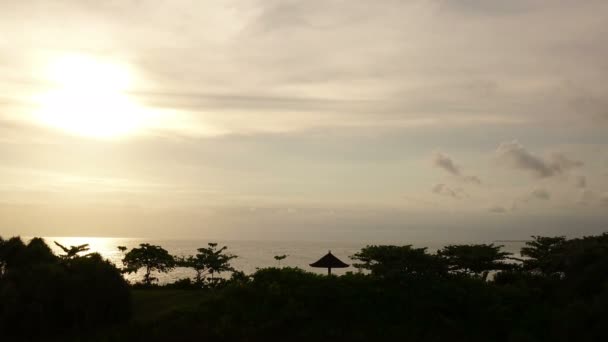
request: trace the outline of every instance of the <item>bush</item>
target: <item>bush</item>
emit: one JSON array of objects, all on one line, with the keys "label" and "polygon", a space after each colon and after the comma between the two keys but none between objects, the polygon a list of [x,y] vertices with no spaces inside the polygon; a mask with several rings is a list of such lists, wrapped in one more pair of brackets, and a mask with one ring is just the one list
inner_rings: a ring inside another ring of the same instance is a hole
[{"label": "bush", "polygon": [[0,280],[0,330],[4,336],[19,340],[32,339],[43,336],[48,339],[53,336],[68,334],[84,334],[97,328],[125,321],[130,317],[130,293],[126,282],[117,268],[96,253],[81,257],[75,257],[69,260],[56,257],[42,239],[33,239],[27,246],[18,238],[13,238],[7,241],[0,240],[0,263],[4,265]]}]

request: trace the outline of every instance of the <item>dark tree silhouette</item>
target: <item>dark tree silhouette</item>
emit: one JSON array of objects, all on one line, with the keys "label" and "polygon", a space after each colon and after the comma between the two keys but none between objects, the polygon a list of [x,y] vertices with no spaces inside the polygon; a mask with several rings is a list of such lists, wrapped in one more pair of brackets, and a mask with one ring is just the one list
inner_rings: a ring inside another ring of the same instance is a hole
[{"label": "dark tree silhouette", "polygon": [[561,267],[560,263],[560,259],[555,257],[562,253],[567,240],[564,236],[552,237],[532,236],[533,240],[526,242],[526,247],[521,248],[521,255],[525,258],[523,261],[523,266],[526,270],[540,273],[546,275],[554,274],[560,271]]},{"label": "dark tree silhouette", "polygon": [[415,248],[410,245],[400,246],[382,245],[378,246],[374,245],[365,247],[359,252],[350,257],[352,259],[360,262],[352,264],[355,268],[371,271],[372,275],[383,277],[390,277],[402,275],[438,275],[448,272],[441,259],[436,256],[427,253],[427,248]]},{"label": "dark tree silhouette", "polygon": [[73,259],[77,257],[79,257],[79,253],[81,253],[85,252],[89,250],[89,244],[85,244],[77,246],[70,246],[70,248],[68,248],[62,245],[56,241],[54,241],[54,244],[61,248],[64,252],[65,254],[59,256],[63,259],[68,260]]},{"label": "dark tree silhouette", "polygon": [[221,248],[217,249],[217,243],[208,243],[208,247],[197,249],[198,253],[196,255],[185,258],[181,261],[181,266],[192,268],[196,271],[196,278],[195,280],[197,284],[203,284],[207,275],[210,275],[211,279],[211,284],[215,283],[214,275],[223,272],[233,272],[234,268],[231,267],[230,262],[233,259],[237,258],[237,256],[228,253],[224,253],[227,249],[226,245]]},{"label": "dark tree silhouette", "polygon": [[278,262],[278,266],[281,267],[281,261],[285,259],[286,259],[287,255],[278,255],[274,256],[274,259]]},{"label": "dark tree silhouette", "polygon": [[0,310],[0,340],[23,341],[56,340],[56,336],[68,333],[84,336],[86,332],[113,324],[126,321],[130,314],[130,293],[126,282],[116,267],[96,253],[81,257],[78,253],[57,257],[42,238],[33,238],[26,246],[20,238],[12,238],[8,240],[0,239]]},{"label": "dark tree silhouette", "polygon": [[444,260],[451,272],[467,274],[486,280],[489,273],[493,271],[512,269],[513,265],[507,262],[512,253],[500,251],[503,246],[496,246],[493,244],[476,244],[474,245],[450,245],[443,248],[437,252],[437,255]]},{"label": "dark tree silhouette", "polygon": [[130,273],[137,272],[139,269],[144,268],[145,272],[143,279],[144,284],[149,285],[158,280],[157,278],[152,276],[151,273],[157,271],[162,273],[166,273],[174,269],[176,265],[175,258],[166,251],[166,250],[159,246],[144,243],[138,248],[134,248],[125,255],[122,261],[125,266],[124,272]]}]

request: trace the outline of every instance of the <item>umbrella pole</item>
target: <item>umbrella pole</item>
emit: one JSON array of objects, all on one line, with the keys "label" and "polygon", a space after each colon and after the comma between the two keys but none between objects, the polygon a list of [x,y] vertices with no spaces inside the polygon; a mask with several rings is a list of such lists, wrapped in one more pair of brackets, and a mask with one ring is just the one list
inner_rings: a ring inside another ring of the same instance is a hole
[{"label": "umbrella pole", "polygon": [[328,270],[328,276],[331,276],[331,267],[329,267]]}]

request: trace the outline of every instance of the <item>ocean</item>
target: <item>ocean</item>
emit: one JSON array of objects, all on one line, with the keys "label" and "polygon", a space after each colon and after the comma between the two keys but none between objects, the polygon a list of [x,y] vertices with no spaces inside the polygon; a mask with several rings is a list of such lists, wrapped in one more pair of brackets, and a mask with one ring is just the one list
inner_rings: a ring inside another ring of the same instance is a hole
[{"label": "ocean", "polygon": [[[161,246],[175,256],[186,256],[196,254],[197,248],[206,247],[208,242],[217,242],[219,247],[228,246],[227,252],[239,256],[230,262],[233,267],[248,274],[254,273],[258,268],[273,267],[298,267],[311,272],[326,274],[326,269],[313,268],[308,265],[315,262],[329,251],[347,264],[352,264],[350,257],[364,247],[370,243],[363,242],[344,242],[328,241],[324,242],[306,241],[273,241],[205,240],[191,239],[177,240],[165,239],[161,240],[134,238],[86,237],[44,237],[47,243],[58,255],[63,251],[53,243],[56,241],[65,246],[75,246],[83,244],[89,244],[90,252],[97,252],[118,266],[122,267],[121,261],[123,254],[118,250],[117,246],[125,246],[130,249],[142,243],[148,243]],[[196,274],[193,270],[185,268],[177,268],[167,274],[154,274],[159,280],[159,284],[167,284],[186,277],[192,278]],[[496,242],[496,244],[504,245],[504,250],[512,253],[517,257],[524,242],[518,241],[509,241],[507,242]],[[415,247],[428,247],[429,252],[434,252],[445,245],[445,243],[431,243],[424,244],[414,244]],[[349,272],[356,272],[356,268],[352,267],[332,270],[333,274],[339,275]],[[142,280],[143,272],[125,275],[130,282]],[[287,255],[286,259],[282,260],[280,264],[273,257],[277,255]],[[409,244],[393,242],[392,244]]]}]

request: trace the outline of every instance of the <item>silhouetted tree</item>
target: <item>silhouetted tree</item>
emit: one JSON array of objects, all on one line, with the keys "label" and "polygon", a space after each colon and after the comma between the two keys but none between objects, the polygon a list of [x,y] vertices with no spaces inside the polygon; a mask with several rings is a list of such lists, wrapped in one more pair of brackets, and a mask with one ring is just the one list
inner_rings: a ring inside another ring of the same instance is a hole
[{"label": "silhouetted tree", "polygon": [[520,254],[525,258],[523,261],[523,266],[525,270],[536,272],[546,275],[550,275],[555,274],[561,271],[562,267],[560,264],[563,260],[562,260],[556,256],[560,255],[563,251],[564,246],[567,240],[564,236],[552,237],[532,236],[533,240],[526,242],[526,246],[522,248]]},{"label": "silhouetted tree", "polygon": [[603,291],[608,295],[608,232],[598,236],[588,236],[564,241],[558,244],[558,247],[552,249],[548,256],[544,255],[543,261],[544,273],[551,275],[559,275],[563,282],[562,292],[572,295],[587,297],[591,297]]},{"label": "silhouetted tree", "polygon": [[64,255],[60,255],[61,258],[67,260],[73,259],[80,256],[77,254],[85,252],[89,250],[89,244],[85,244],[77,246],[70,246],[70,248],[68,248],[62,245],[56,241],[54,241],[55,244],[63,250],[65,254]]},{"label": "silhouetted tree", "polygon": [[166,273],[172,270],[176,265],[175,258],[171,255],[166,250],[159,246],[144,243],[139,245],[141,247],[132,249],[127,253],[126,253],[122,261],[125,266],[124,271],[128,273],[137,272],[140,268],[144,268],[145,272],[143,280],[144,284],[149,285],[158,279],[152,276],[151,277],[151,272],[157,271],[162,273]]},{"label": "silhouetted tree", "polygon": [[2,277],[5,272],[6,269],[5,244],[6,243],[2,237],[0,235],[0,278]]},{"label": "silhouetted tree", "polygon": [[287,255],[278,255],[274,256],[274,259],[278,262],[278,266],[281,267],[281,261],[285,259],[286,259]]},{"label": "silhouetted tree", "polygon": [[451,272],[460,273],[482,278],[484,280],[486,280],[489,272],[509,269],[513,266],[507,262],[509,256],[511,256],[511,253],[501,251],[502,246],[496,246],[493,244],[476,244],[474,245],[452,245],[446,246],[437,252],[437,255],[444,260]]},{"label": "silhouetted tree", "polygon": [[427,253],[427,248],[414,248],[410,245],[400,246],[382,245],[378,246],[374,245],[365,247],[359,252],[350,257],[352,259],[360,262],[352,265],[357,268],[371,271],[372,275],[384,277],[392,277],[402,275],[439,275],[447,272],[447,268],[439,257]]},{"label": "silhouetted tree", "polygon": [[126,282],[117,268],[98,254],[90,254],[86,257],[80,257],[76,254],[69,259],[56,257],[42,238],[33,238],[26,246],[20,238],[12,238],[8,240],[0,240],[0,263],[3,269],[0,278],[0,339],[9,341],[54,340],[56,335],[68,332],[79,334],[97,327],[126,320],[130,313],[130,293]]},{"label": "silhouetted tree", "polygon": [[215,282],[214,274],[229,271],[234,271],[230,264],[230,260],[237,258],[237,256],[223,252],[228,249],[225,245],[224,247],[217,249],[217,243],[208,243],[208,247],[197,249],[198,253],[194,256],[187,257],[180,263],[186,267],[193,268],[196,272],[196,283],[200,284],[204,283],[206,275],[211,275],[211,283]]}]

